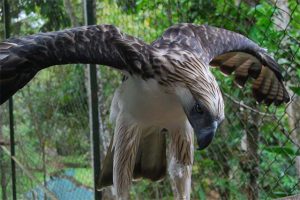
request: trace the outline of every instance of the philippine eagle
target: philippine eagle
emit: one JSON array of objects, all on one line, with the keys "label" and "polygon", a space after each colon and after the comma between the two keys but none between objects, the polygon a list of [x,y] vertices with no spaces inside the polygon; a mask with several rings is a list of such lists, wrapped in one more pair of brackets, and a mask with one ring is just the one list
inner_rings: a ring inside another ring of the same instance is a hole
[{"label": "philippine eagle", "polygon": [[210,66],[218,66],[221,71],[226,74],[234,73],[236,83],[242,88],[249,77],[253,79],[252,84],[253,96],[259,102],[278,105],[284,102],[288,102],[290,98],[284,86],[280,68],[276,61],[262,48],[242,35],[226,30],[206,25],[198,25],[183,23],[168,28],[159,39],[150,44],[123,33],[113,25],[96,25],[79,27],[56,32],[40,33],[20,38],[10,39],[0,43],[0,104],[4,103],[7,99],[29,82],[40,70],[51,66],[72,63],[91,63],[105,65],[121,71],[126,77],[121,86],[116,90],[111,107],[111,119],[115,126],[114,136],[107,156],[105,160],[101,177],[99,181],[99,188],[113,183],[119,199],[124,199],[128,198],[131,182],[133,178],[145,177],[155,181],[160,179],[166,174],[166,132],[170,137],[170,161],[168,166],[170,177],[175,183],[177,199],[190,199],[191,169],[193,161],[193,132],[195,133],[199,149],[203,149],[211,143],[218,126],[224,118],[224,103],[220,89],[215,78],[210,70]]}]

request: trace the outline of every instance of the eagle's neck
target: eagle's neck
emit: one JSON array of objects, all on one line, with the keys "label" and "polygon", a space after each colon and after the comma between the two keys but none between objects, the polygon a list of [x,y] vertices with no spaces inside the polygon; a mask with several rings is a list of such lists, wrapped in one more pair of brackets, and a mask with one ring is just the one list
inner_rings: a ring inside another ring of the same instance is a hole
[{"label": "eagle's neck", "polygon": [[[175,93],[174,93],[158,83],[158,81],[154,79],[150,79],[144,80],[139,77],[130,76],[127,80],[123,82],[119,89],[117,90],[114,98],[112,107],[111,112],[114,116],[118,115],[115,113],[126,113],[127,117],[143,126],[147,127],[151,126],[152,127],[171,128],[180,124],[185,123],[187,119],[180,102]],[[115,118],[113,116],[113,121]]]}]

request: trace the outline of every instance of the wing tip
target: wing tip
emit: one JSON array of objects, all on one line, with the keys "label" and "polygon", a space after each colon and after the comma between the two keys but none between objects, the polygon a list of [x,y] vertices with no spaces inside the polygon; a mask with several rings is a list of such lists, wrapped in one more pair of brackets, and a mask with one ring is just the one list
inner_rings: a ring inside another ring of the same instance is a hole
[{"label": "wing tip", "polygon": [[274,58],[269,55],[262,47],[261,50],[258,54],[261,61],[263,65],[267,66],[273,71],[276,76],[280,81],[284,80],[282,73],[283,69],[283,67],[282,67],[276,62]]},{"label": "wing tip", "polygon": [[283,96],[276,96],[273,98],[269,98],[268,94],[264,94],[260,91],[258,89],[254,89],[253,87],[252,93],[255,99],[258,103],[262,103],[262,102],[268,106],[270,106],[272,104],[276,105],[274,106],[279,106],[283,104],[287,104],[291,102],[291,100],[290,96],[286,90],[284,86],[283,88],[283,92],[284,90]]}]

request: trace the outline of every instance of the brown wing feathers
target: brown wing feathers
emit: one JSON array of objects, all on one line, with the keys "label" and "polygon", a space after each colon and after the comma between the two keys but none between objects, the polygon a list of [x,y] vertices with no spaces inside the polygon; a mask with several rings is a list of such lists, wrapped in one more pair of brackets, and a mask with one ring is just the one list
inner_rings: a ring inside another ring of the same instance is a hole
[{"label": "brown wing feathers", "polygon": [[[205,64],[209,64],[213,66],[219,66],[221,71],[227,75],[233,73],[235,74],[235,81],[239,86],[243,87],[249,77],[255,79],[253,83],[253,94],[258,102],[264,101],[267,105],[273,103],[277,105],[290,100],[288,93],[285,88],[282,81],[281,69],[274,59],[269,56],[266,51],[247,38],[237,33],[223,29],[205,25],[198,26],[191,24],[181,24],[170,27],[164,34],[163,37],[155,41],[152,45],[158,48],[167,48],[169,49],[181,47],[181,49],[190,51],[202,59]],[[173,43],[178,44],[174,47]]]},{"label": "brown wing feathers", "polygon": [[118,69],[125,70],[131,73],[140,74],[142,78],[150,78],[154,77],[153,67],[148,63],[151,58],[151,48],[156,51],[173,49],[178,52],[182,50],[189,51],[198,56],[204,63],[219,66],[222,72],[226,74],[235,73],[235,82],[242,87],[250,77],[256,79],[253,83],[253,94],[257,101],[263,101],[268,104],[273,103],[278,104],[289,101],[289,96],[283,85],[280,67],[265,51],[253,42],[242,35],[229,31],[205,25],[199,26],[191,24],[180,24],[171,27],[165,32],[161,38],[157,40],[150,46],[135,38],[121,33],[118,29],[111,25],[100,25],[81,27],[55,32],[42,33],[17,39],[11,39],[5,42],[0,43],[0,105],[7,99],[31,80],[39,70],[52,65],[72,63],[91,63],[108,65]]},{"label": "brown wing feathers", "polygon": [[[234,73],[235,77],[235,82],[242,88],[250,77],[254,79],[252,87],[253,97],[259,102],[264,102],[268,105],[272,103],[278,105],[284,102],[290,102],[290,97],[283,84],[283,80],[280,67],[275,60],[268,55],[263,49],[247,38],[239,34],[222,29],[212,27],[204,26],[205,34],[212,35],[211,38],[216,43],[224,46],[222,47],[215,46],[217,50],[212,50],[214,45],[208,47],[211,53],[210,57],[212,58],[210,64],[216,66],[220,66],[220,69],[223,73],[228,74]],[[221,43],[216,41],[221,40]],[[219,39],[212,37],[219,37]]]},{"label": "brown wing feathers", "polygon": [[284,86],[283,85],[281,76],[276,70],[275,72],[269,67],[264,65],[255,57],[247,53],[241,52],[231,52],[218,56],[212,60],[210,64],[213,66],[219,66],[221,71],[227,75],[234,73],[235,77],[235,81],[239,86],[243,87],[249,78],[253,78],[254,79],[252,87],[254,98],[259,102],[263,101],[268,105],[273,102],[277,105],[289,101],[289,96]]},{"label": "brown wing feathers", "polygon": [[111,25],[96,25],[92,26],[79,27],[55,32],[42,33],[15,39],[10,39],[0,44],[0,105],[12,95],[30,81],[39,70],[54,65],[73,63],[91,63],[107,65],[121,70],[125,70],[131,73],[140,73],[144,75],[150,70],[144,70],[144,73],[140,68],[141,65],[146,66],[144,55],[147,55],[147,49],[148,45],[133,37],[123,34],[115,27]]}]

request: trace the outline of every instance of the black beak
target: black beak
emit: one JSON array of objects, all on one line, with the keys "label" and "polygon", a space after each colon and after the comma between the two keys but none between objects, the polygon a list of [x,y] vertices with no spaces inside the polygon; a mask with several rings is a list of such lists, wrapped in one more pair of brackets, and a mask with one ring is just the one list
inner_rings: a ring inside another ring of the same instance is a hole
[{"label": "black beak", "polygon": [[206,148],[211,142],[214,137],[215,133],[217,129],[218,123],[216,122],[215,121],[212,125],[198,130],[199,131],[195,131],[195,132],[197,139],[198,146],[198,150],[202,150]]}]

